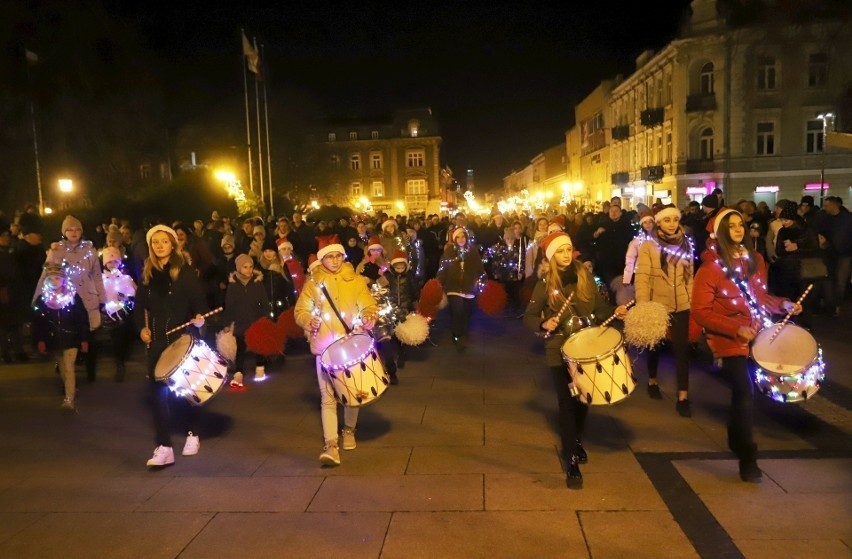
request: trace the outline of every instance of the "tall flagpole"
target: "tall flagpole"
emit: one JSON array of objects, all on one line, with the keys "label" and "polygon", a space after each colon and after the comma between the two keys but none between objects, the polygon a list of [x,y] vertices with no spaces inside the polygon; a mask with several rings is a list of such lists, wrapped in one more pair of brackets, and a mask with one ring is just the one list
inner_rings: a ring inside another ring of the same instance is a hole
[{"label": "tall flagpole", "polygon": [[39,214],[44,215],[45,208],[40,170],[40,164],[35,109],[33,97],[33,88],[31,87],[30,70],[30,64],[39,62],[36,54],[25,49],[24,53],[27,79],[29,101],[29,105],[33,138],[33,143],[35,166],[39,204]]},{"label": "tall flagpole", "polygon": [[[257,134],[258,146],[257,150],[258,154],[258,162],[259,184],[261,199],[261,203],[265,205],[265,191],[263,178],[262,135],[260,112],[258,73],[255,73],[255,102],[257,129]],[[256,36],[253,41],[256,53],[257,51],[257,47]],[[261,71],[259,67],[257,71]]]},{"label": "tall flagpole", "polygon": [[[252,166],[252,151],[251,146],[250,123],[249,101],[247,85],[247,63],[245,50],[243,50],[242,61],[242,68],[244,83],[245,113],[246,119],[247,155],[249,180],[251,192],[254,192],[254,188]],[[245,34],[244,29],[241,29],[241,39],[245,42]],[[243,49],[246,48],[243,43]]]},{"label": "tall flagpole", "polygon": [[[271,150],[269,134],[268,104],[267,97],[267,89],[266,80],[269,78],[267,73],[263,82],[263,93],[264,113],[267,151],[267,178],[269,186],[270,215],[275,215],[274,206],[273,187],[271,169]],[[261,65],[265,60],[265,46],[261,43]]]}]

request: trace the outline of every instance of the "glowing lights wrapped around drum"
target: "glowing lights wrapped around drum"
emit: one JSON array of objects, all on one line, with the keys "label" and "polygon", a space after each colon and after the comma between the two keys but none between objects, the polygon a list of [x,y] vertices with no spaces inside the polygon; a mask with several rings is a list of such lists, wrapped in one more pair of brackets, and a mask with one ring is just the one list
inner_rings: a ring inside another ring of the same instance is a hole
[{"label": "glowing lights wrapped around drum", "polygon": [[638,304],[629,310],[624,319],[624,337],[628,344],[641,349],[652,349],[659,345],[667,336],[668,329],[670,325],[670,316],[665,306],[656,302],[651,301]]},{"label": "glowing lights wrapped around drum", "polygon": [[197,406],[203,405],[213,398],[227,382],[227,360],[201,341],[188,334],[184,334],[163,351],[155,367],[154,378],[165,383],[177,396],[185,399],[190,403]]},{"label": "glowing lights wrapped around drum", "polygon": [[400,342],[404,345],[416,346],[425,342],[429,335],[429,324],[427,319],[418,313],[410,313],[405,320],[396,326],[395,335]]},{"label": "glowing lights wrapped around drum", "polygon": [[752,358],[757,365],[753,379],[761,393],[776,401],[784,403],[802,402],[813,396],[819,389],[825,378],[824,372],[825,367],[820,346],[808,331],[793,324],[786,324],[778,331],[779,324],[773,324],[757,333],[751,348]]},{"label": "glowing lights wrapped around drum", "polygon": [[352,407],[358,407],[371,404],[385,392],[390,381],[371,336],[365,333],[351,333],[335,341],[324,350],[320,357],[321,372],[327,376],[333,387],[336,397],[341,404]]}]

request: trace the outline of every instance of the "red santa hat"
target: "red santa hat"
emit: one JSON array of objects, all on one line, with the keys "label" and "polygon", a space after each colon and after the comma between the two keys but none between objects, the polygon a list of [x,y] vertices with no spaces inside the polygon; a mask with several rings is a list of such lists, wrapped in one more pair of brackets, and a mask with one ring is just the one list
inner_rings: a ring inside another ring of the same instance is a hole
[{"label": "red santa hat", "polygon": [[547,231],[548,233],[559,232],[564,231],[565,225],[565,218],[560,215],[556,215],[551,221],[548,227]]},{"label": "red santa hat", "polygon": [[653,213],[650,211],[645,211],[640,214],[639,224],[642,225],[646,220],[655,221],[655,217]]},{"label": "red santa hat", "polygon": [[408,267],[408,263],[407,256],[405,252],[401,250],[394,250],[393,257],[391,261],[391,266],[398,263],[402,263],[406,264],[406,268]]},{"label": "red santa hat", "polygon": [[729,214],[734,213],[742,217],[740,213],[735,210],[728,208],[722,208],[711,221],[709,221],[706,229],[710,234],[711,239],[717,239],[717,234],[723,217]]},{"label": "red santa hat", "polygon": [[656,223],[660,223],[664,218],[669,217],[681,217],[681,213],[679,209],[673,205],[670,205],[659,208],[654,215],[654,219]]},{"label": "red santa hat", "polygon": [[321,261],[318,259],[316,254],[310,254],[308,258],[308,271],[310,272],[319,265],[321,264]]},{"label": "red santa hat", "polygon": [[398,229],[398,222],[394,219],[389,218],[383,222],[381,227],[383,231],[385,229],[392,225],[397,229]]},{"label": "red santa hat", "polygon": [[294,248],[293,247],[292,243],[285,238],[279,238],[275,240],[275,241],[277,245],[277,248],[279,252],[284,248],[288,248],[292,250]]},{"label": "red santa hat", "polygon": [[374,235],[369,238],[369,243],[366,251],[375,250],[383,250],[383,247],[380,241],[379,237]]},{"label": "red santa hat", "polygon": [[542,250],[544,250],[546,258],[550,260],[559,248],[565,245],[572,245],[571,238],[566,233],[559,231],[548,234],[542,239],[540,245]]},{"label": "red santa hat", "polygon": [[338,252],[345,255],[344,247],[340,243],[337,233],[332,235],[317,237],[319,248],[317,252],[317,259],[322,260],[327,255],[334,252]]}]

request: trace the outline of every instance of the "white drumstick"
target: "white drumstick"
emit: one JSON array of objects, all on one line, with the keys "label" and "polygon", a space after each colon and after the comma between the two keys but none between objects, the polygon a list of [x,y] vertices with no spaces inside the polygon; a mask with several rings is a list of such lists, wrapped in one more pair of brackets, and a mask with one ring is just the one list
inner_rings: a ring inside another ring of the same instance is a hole
[{"label": "white drumstick", "polygon": [[[776,338],[787,324],[792,315],[792,309],[785,317],[781,323],[777,327],[770,338],[770,344],[773,343]],[[805,290],[799,298],[795,304],[796,305],[801,305],[803,301],[810,292],[814,286],[814,284],[810,284]]]},{"label": "white drumstick", "polygon": [[573,290],[572,292],[565,301],[565,302],[558,312],[554,318],[556,319],[556,326],[552,329],[548,330],[544,335],[544,339],[549,339],[549,338],[559,325],[562,316],[568,307],[574,295]]}]

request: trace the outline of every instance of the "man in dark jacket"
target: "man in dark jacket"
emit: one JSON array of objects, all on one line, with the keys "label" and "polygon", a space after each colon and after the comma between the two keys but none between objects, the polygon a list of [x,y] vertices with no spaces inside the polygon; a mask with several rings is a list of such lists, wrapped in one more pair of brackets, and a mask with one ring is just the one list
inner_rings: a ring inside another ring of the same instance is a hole
[{"label": "man in dark jacket", "polygon": [[635,232],[630,220],[622,211],[620,206],[611,204],[609,210],[607,219],[601,222],[593,234],[596,249],[595,272],[614,293],[618,305],[625,304],[628,300],[619,300],[628,295],[623,292],[622,279],[625,263],[627,248],[634,236]]},{"label": "man in dark jacket", "polygon": [[829,270],[828,295],[826,305],[836,318],[840,316],[840,306],[844,299],[852,271],[852,214],[843,205],[842,198],[835,196],[830,196],[825,199],[823,215],[819,218],[819,239],[820,247],[825,249],[826,258]]}]

